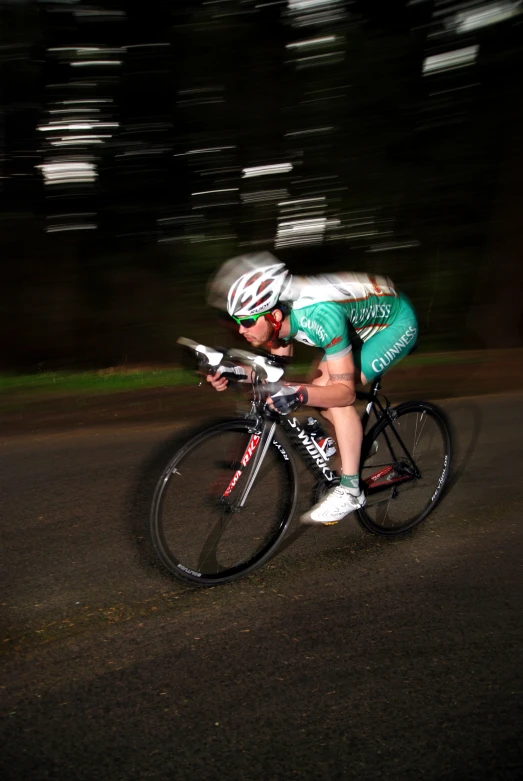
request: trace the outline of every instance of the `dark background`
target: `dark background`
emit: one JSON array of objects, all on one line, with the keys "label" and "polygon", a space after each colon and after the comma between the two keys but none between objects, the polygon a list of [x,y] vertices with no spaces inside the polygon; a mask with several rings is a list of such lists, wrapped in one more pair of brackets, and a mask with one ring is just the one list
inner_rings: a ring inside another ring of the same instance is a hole
[{"label": "dark background", "polygon": [[[0,141],[1,369],[24,371],[173,362],[177,335],[216,340],[216,314],[205,305],[205,282],[222,261],[237,253],[266,249],[277,253],[297,274],[340,269],[388,273],[412,298],[419,313],[423,351],[520,346],[523,338],[521,180],[523,171],[522,134],[523,29],[520,3],[499,1],[506,17],[465,32],[459,13],[492,10],[492,3],[452,4],[438,0],[271,2],[260,0],[142,2],[0,2]],[[467,64],[429,71],[433,56],[478,47]],[[244,168],[290,162],[288,172],[250,178],[241,175]]]}]

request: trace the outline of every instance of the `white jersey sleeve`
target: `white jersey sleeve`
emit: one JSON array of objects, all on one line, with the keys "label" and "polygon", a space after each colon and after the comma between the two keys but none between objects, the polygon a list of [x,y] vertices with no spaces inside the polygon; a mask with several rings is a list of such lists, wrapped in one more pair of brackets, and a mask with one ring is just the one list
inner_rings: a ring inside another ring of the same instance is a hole
[{"label": "white jersey sleeve", "polygon": [[387,277],[355,272],[341,272],[311,277],[293,277],[289,296],[294,310],[320,303],[329,302],[347,303],[364,301],[371,297],[397,297],[398,293],[391,279]]}]

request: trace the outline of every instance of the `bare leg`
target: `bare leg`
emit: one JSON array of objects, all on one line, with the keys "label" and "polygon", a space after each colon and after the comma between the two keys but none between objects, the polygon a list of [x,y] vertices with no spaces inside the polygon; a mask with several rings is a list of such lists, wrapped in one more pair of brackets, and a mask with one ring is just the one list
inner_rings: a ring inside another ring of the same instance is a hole
[{"label": "bare leg", "polygon": [[360,418],[356,410],[353,406],[345,407],[331,408],[331,413],[341,460],[342,474],[349,475],[358,475],[362,440],[362,428]]},{"label": "bare leg", "polygon": [[[363,435],[360,417],[354,406],[339,407],[321,410],[321,414],[334,426],[341,462],[342,473],[348,475],[358,475],[362,440]],[[312,384],[325,385],[330,381],[325,361],[324,362],[319,364],[321,375],[314,380]],[[362,375],[361,380],[366,383],[366,378]]]}]

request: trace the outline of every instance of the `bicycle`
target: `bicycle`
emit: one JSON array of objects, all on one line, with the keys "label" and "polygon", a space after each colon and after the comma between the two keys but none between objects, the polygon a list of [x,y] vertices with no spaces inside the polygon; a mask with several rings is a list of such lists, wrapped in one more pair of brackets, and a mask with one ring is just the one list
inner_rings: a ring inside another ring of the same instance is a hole
[{"label": "bicycle", "polygon": [[[340,479],[315,437],[297,416],[281,416],[266,405],[267,382],[278,382],[285,373],[284,360],[277,356],[236,349],[217,350],[181,337],[180,342],[196,357],[201,373],[213,372],[224,360],[250,367],[251,398],[249,411],[245,415],[217,422],[186,441],[167,464],[156,487],[150,512],[150,531],[153,547],[159,559],[171,573],[187,582],[202,586],[222,584],[251,573],[274,555],[292,521],[298,497],[300,480],[295,456],[297,452],[316,479],[315,500]],[[370,531],[387,537],[409,531],[427,517],[440,500],[450,471],[451,445],[449,426],[442,412],[433,404],[421,401],[408,401],[392,407],[386,397],[380,398],[381,376],[372,383],[369,392],[357,391],[357,399],[367,402],[362,417],[364,434],[359,476],[366,492],[367,504],[357,512],[360,522]],[[367,432],[371,414],[377,419]]]}]

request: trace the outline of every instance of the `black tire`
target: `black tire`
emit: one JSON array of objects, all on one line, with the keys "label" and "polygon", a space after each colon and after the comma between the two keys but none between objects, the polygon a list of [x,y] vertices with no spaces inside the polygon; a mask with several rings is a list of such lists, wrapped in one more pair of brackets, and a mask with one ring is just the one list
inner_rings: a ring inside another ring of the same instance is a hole
[{"label": "black tire", "polygon": [[[391,536],[405,532],[417,525],[432,511],[441,497],[449,474],[451,462],[451,441],[449,427],[442,412],[432,404],[421,402],[406,402],[393,410],[394,420],[381,419],[365,438],[362,454],[361,481],[366,486],[367,504],[357,512],[360,520],[367,529],[380,535]],[[398,434],[406,449],[406,454],[394,432]]]},{"label": "black tire", "polygon": [[253,425],[244,419],[219,423],[190,439],[171,459],[157,485],[150,514],[150,533],[156,554],[167,569],[182,580],[201,586],[209,586],[231,581],[253,571],[274,554],[292,519],[298,492],[298,475],[290,449],[275,438],[269,448],[243,508],[235,511],[234,504],[250,473],[254,457],[243,470],[229,497],[224,500],[224,494],[239,466],[251,437],[249,428]]}]

